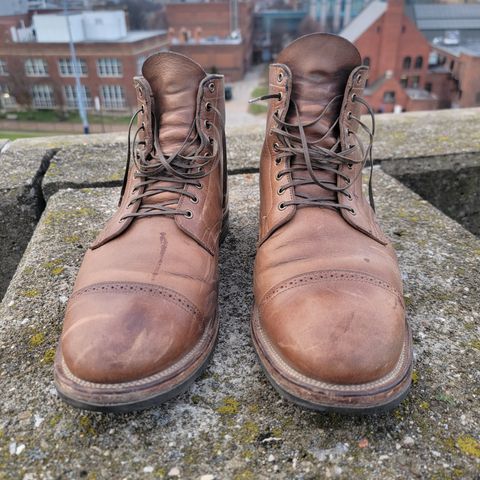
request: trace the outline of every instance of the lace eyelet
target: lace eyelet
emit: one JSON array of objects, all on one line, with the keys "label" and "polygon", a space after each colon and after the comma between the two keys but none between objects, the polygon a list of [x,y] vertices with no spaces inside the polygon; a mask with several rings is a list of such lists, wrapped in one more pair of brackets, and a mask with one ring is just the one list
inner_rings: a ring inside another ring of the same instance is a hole
[{"label": "lace eyelet", "polygon": [[[354,102],[356,101],[356,96],[357,96],[354,92],[351,97],[351,101]],[[359,77],[359,79],[360,81],[361,79],[361,77]],[[358,81],[358,82],[359,84],[360,82]]]},{"label": "lace eyelet", "polygon": [[188,210],[184,213],[185,218],[189,219],[193,218],[193,215],[192,211]]},{"label": "lace eyelet", "polygon": [[282,187],[281,187],[277,190],[277,194],[279,195],[283,195],[284,194],[286,190]]},{"label": "lace eyelet", "polygon": [[214,82],[210,82],[208,85],[208,88],[211,93],[213,93],[215,90],[215,86]]},{"label": "lace eyelet", "polygon": [[347,116],[347,120],[351,120],[352,116],[352,112],[350,111],[348,111],[346,118]]},{"label": "lace eyelet", "polygon": [[211,137],[209,137],[209,142],[212,146],[214,142],[214,139]]},{"label": "lace eyelet", "polygon": [[281,158],[275,158],[275,163],[276,165],[280,165],[281,161]]},{"label": "lace eyelet", "polygon": [[282,72],[280,72],[277,77],[277,79],[278,83],[282,83],[284,76]]},{"label": "lace eyelet", "polygon": [[203,184],[201,183],[197,184],[196,183],[195,187],[200,190],[204,189],[203,188]]},{"label": "lace eyelet", "polygon": [[278,172],[275,177],[277,181],[280,181],[283,175],[280,173],[282,172]]},{"label": "lace eyelet", "polygon": [[280,144],[278,142],[274,142],[276,143],[273,143],[273,149],[275,152],[279,152]]},{"label": "lace eyelet", "polygon": [[210,121],[206,120],[205,119],[204,124],[206,129],[209,130],[212,128],[212,125]]},{"label": "lace eyelet", "polygon": [[353,164],[352,163],[348,163],[347,166],[348,169],[352,170],[353,166]]},{"label": "lace eyelet", "polygon": [[190,199],[191,203],[196,204],[197,204],[199,200],[198,197],[194,196],[196,197],[190,197]]},{"label": "lace eyelet", "polygon": [[350,209],[349,210],[349,211],[352,216],[356,216],[356,211],[352,208]]},{"label": "lace eyelet", "polygon": [[344,192],[347,197],[347,198],[349,201],[353,201],[353,198],[351,194],[347,192]]},{"label": "lace eyelet", "polygon": [[278,204],[278,209],[281,211],[285,210],[287,206],[286,206],[284,202],[280,202],[282,203]]},{"label": "lace eyelet", "polygon": [[208,101],[205,105],[205,108],[207,112],[210,112],[212,108],[212,104],[209,102]]}]

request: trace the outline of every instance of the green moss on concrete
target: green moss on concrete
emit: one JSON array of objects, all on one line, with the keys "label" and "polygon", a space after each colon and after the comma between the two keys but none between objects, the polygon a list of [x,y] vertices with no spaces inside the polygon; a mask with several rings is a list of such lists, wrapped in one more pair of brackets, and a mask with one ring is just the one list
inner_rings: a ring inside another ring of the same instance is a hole
[{"label": "green moss on concrete", "polygon": [[234,415],[238,414],[239,410],[239,402],[233,397],[225,397],[222,401],[222,405],[216,409],[217,413],[218,413],[222,415]]},{"label": "green moss on concrete", "polygon": [[37,347],[43,344],[45,340],[45,334],[43,333],[36,333],[31,337],[29,341],[29,345],[33,347]]},{"label": "green moss on concrete", "polygon": [[473,437],[469,435],[465,435],[457,439],[456,443],[459,449],[465,454],[476,457],[476,458],[480,458],[480,442]]}]

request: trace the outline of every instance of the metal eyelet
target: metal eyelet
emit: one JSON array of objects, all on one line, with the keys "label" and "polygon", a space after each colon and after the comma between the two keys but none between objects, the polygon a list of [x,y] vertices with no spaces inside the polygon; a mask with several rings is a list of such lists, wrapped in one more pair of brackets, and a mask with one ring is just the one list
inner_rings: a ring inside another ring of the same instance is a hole
[{"label": "metal eyelet", "polygon": [[285,188],[281,187],[277,190],[277,194],[279,195],[283,195],[285,192],[286,191]]},{"label": "metal eyelet", "polygon": [[190,197],[190,199],[193,204],[197,204],[199,200],[198,197],[194,196],[196,197]]},{"label": "metal eyelet", "polygon": [[352,179],[348,178],[346,180],[347,185],[350,185],[351,184],[351,180]]},{"label": "metal eyelet", "polygon": [[283,175],[280,173],[282,172],[278,172],[275,177],[277,181],[280,181]]},{"label": "metal eyelet", "polygon": [[282,83],[284,77],[283,72],[279,72],[278,77],[277,75],[277,79],[278,83]]},{"label": "metal eyelet", "polygon": [[353,164],[352,163],[348,163],[347,166],[348,169],[352,170],[353,166]]},{"label": "metal eyelet", "polygon": [[276,143],[273,143],[273,150],[277,152],[279,152],[280,144],[278,142],[274,142]]},{"label": "metal eyelet", "polygon": [[215,140],[211,137],[209,137],[209,143],[213,145],[214,141]]},{"label": "metal eyelet", "polygon": [[201,183],[197,184],[196,183],[195,187],[200,190],[204,189],[203,188],[203,184]]},{"label": "metal eyelet", "polygon": [[212,125],[210,121],[206,120],[205,120],[204,124],[206,129],[209,130],[212,128]]},{"label": "metal eyelet", "polygon": [[347,198],[349,201],[353,201],[353,198],[351,194],[347,192],[344,192],[347,197]]},{"label": "metal eyelet", "polygon": [[205,108],[207,112],[210,112],[212,108],[212,104],[209,102],[208,101],[205,105]]},{"label": "metal eyelet", "polygon": [[282,211],[286,209],[287,206],[286,206],[284,202],[282,202],[278,205],[278,209]]},{"label": "metal eyelet", "polygon": [[213,93],[215,90],[215,86],[214,82],[210,82],[208,85],[208,87],[209,91]]},{"label": "metal eyelet", "polygon": [[280,165],[281,161],[281,158],[275,158],[275,163],[276,165]]},{"label": "metal eyelet", "polygon": [[362,80],[362,78],[360,74],[357,78],[357,84],[360,84]]},{"label": "metal eyelet", "polygon": [[354,92],[351,97],[351,101],[354,102],[356,101],[356,95]]},{"label": "metal eyelet", "polygon": [[282,92],[279,92],[278,94],[279,98],[278,96],[278,101],[281,101],[283,97],[283,96]]},{"label": "metal eyelet", "polygon": [[347,119],[350,120],[351,120],[352,116],[352,112],[350,111],[348,111],[347,115]]},{"label": "metal eyelet", "polygon": [[184,213],[185,218],[189,219],[193,218],[193,215],[192,211],[188,210]]},{"label": "metal eyelet", "polygon": [[352,216],[356,216],[356,211],[352,208],[350,209],[349,210]]}]

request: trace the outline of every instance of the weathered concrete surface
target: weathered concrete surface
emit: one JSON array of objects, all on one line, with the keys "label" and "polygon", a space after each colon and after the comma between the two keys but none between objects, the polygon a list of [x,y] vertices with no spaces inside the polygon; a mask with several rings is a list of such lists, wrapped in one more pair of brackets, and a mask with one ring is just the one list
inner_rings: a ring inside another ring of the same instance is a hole
[{"label": "weathered concrete surface", "polygon": [[476,235],[480,237],[480,152],[475,153],[447,155],[436,157],[429,157],[406,159],[402,161],[388,161],[382,163],[382,168],[410,188]]},{"label": "weathered concrete surface", "polygon": [[0,298],[2,297],[29,241],[44,205],[40,187],[41,177],[46,169],[49,159],[53,154],[54,150],[43,147],[29,147],[24,144],[19,146],[14,142],[7,144],[0,154],[0,255],[1,259],[0,278]]},{"label": "weathered concrete surface", "polygon": [[140,413],[117,416],[81,412],[63,404],[56,396],[52,381],[52,362],[66,301],[85,248],[114,209],[119,189],[94,189],[63,191],[52,197],[0,308],[0,373],[2,381],[0,409],[0,479],[73,478],[174,478],[197,479],[208,473],[218,479],[234,479],[403,478],[474,479],[478,474],[480,460],[478,402],[480,263],[480,241],[387,175],[377,170],[376,187],[379,217],[399,252],[409,319],[413,327],[416,363],[412,393],[394,412],[371,417],[349,417],[311,413],[281,400],[260,371],[249,338],[249,314],[252,303],[251,278],[257,227],[257,175],[231,176],[231,230],[222,249],[220,299],[221,338],[209,369],[188,393],[157,408]]}]

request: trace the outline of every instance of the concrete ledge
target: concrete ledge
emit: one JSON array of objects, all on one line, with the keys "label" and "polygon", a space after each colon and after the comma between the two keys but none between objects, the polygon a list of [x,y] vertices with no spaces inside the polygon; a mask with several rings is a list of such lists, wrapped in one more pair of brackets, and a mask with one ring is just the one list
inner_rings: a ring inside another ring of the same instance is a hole
[{"label": "concrete ledge", "polygon": [[22,479],[73,478],[175,478],[198,479],[203,475],[213,475],[218,479],[308,479],[333,477],[361,479],[382,478],[474,478],[479,467],[479,446],[474,437],[479,432],[478,397],[480,262],[480,241],[388,175],[376,169],[376,196],[380,220],[396,247],[400,259],[409,319],[413,327],[416,361],[412,393],[404,403],[392,413],[369,417],[349,417],[311,413],[280,400],[261,372],[249,340],[249,316],[252,303],[251,276],[257,232],[258,175],[250,174],[231,176],[231,230],[221,251],[220,340],[210,368],[188,393],[160,407],[141,413],[118,416],[79,412],[63,404],[56,396],[52,380],[52,360],[62,321],[65,304],[85,249],[115,207],[119,190],[107,188],[64,190],[52,196],[0,307],[0,359],[2,386],[0,409],[0,455],[2,478]]}]

